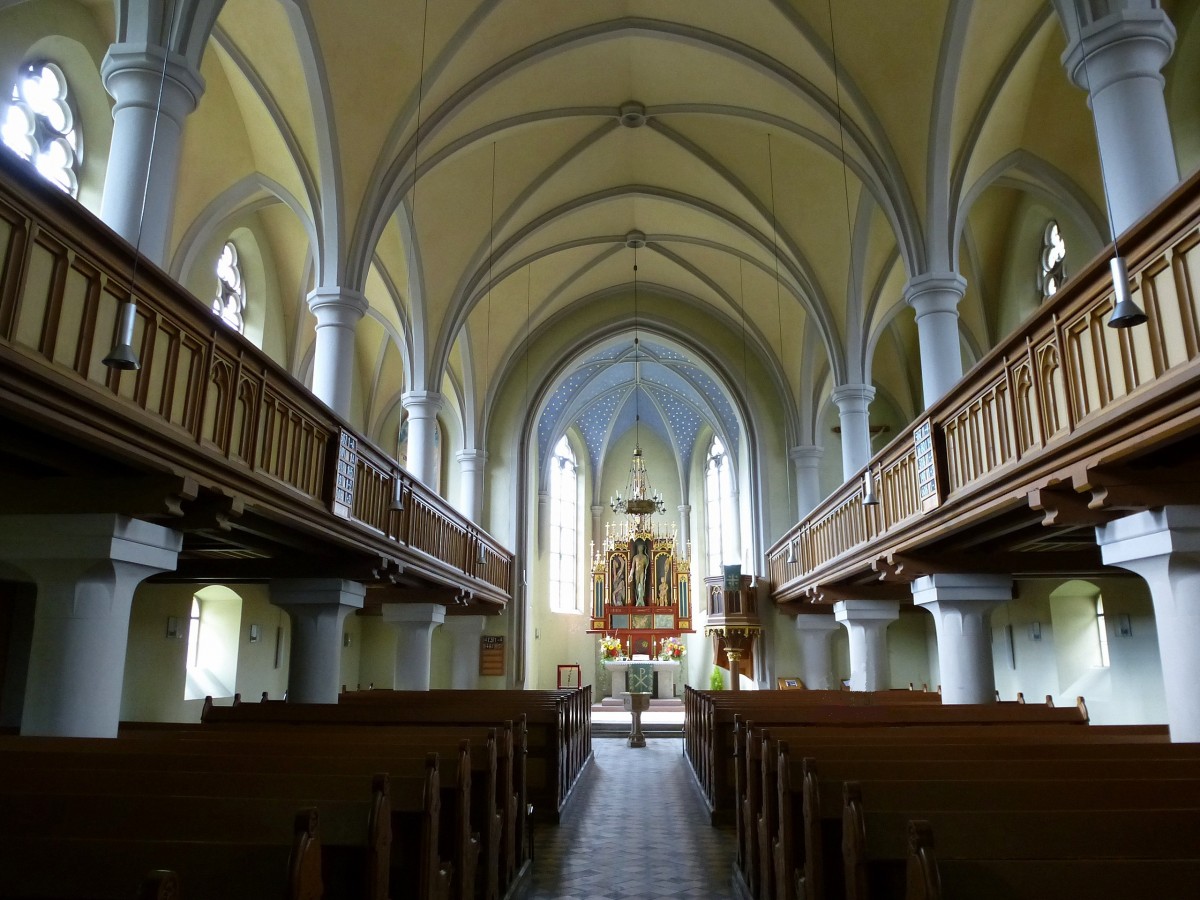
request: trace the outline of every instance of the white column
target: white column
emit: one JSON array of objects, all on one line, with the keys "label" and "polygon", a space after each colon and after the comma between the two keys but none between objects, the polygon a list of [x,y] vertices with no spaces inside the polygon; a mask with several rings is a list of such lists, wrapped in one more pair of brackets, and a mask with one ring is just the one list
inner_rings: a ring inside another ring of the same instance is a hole
[{"label": "white column", "polygon": [[[114,99],[112,135],[100,211],[101,219],[132,244],[139,244],[142,255],[165,267],[171,235],[184,121],[196,107],[206,87],[198,71],[181,56],[157,46],[120,43],[111,46],[100,67],[104,85]],[[164,80],[164,58],[168,59]]]},{"label": "white column", "polygon": [[484,616],[478,615],[468,616],[447,616],[442,626],[451,636],[451,688],[459,690],[475,689],[479,687],[480,638],[483,632]]},{"label": "white column", "polygon": [[869,406],[876,393],[874,387],[864,384],[840,385],[833,390],[831,397],[839,411],[843,468],[843,480],[848,481],[869,462],[871,455],[871,446],[869,426]]},{"label": "white column", "polygon": [[385,603],[382,608],[383,621],[395,627],[397,636],[394,688],[398,690],[430,690],[430,673],[432,631],[445,621],[446,608],[442,605],[429,603]]},{"label": "white column", "polygon": [[815,614],[797,614],[795,626],[801,652],[801,678],[807,688],[815,690],[829,690],[838,688],[833,669],[833,638],[842,625],[833,615]]},{"label": "white column", "polygon": [[844,600],[834,604],[835,619],[846,627],[849,635],[849,650],[851,671],[850,688],[856,691],[872,691],[885,690],[890,687],[890,665],[886,632],[889,625],[899,617],[898,601],[876,600]]},{"label": "white column", "polygon": [[1172,742],[1200,742],[1200,506],[1169,506],[1134,514],[1098,527],[1096,532],[1104,563],[1126,569],[1140,575],[1148,584],[1153,602],[1169,724]]},{"label": "white column", "polygon": [[691,504],[682,504],[678,506],[679,520],[679,537],[676,547],[676,555],[680,558],[687,558],[689,554],[688,546],[690,542],[690,520],[692,509]]},{"label": "white column", "polygon": [[111,514],[94,515],[0,516],[0,558],[27,574],[37,585],[21,734],[85,737],[116,737],[119,722],[130,616],[134,591],[140,582],[155,573],[175,570],[183,535],[154,524]]},{"label": "white column", "polygon": [[308,304],[317,321],[313,368],[313,393],[343,419],[349,419],[354,369],[355,337],[356,326],[368,309],[368,302],[362,293],[343,288],[317,288],[308,295]]},{"label": "white column", "polygon": [[337,703],[341,674],[341,653],[344,623],[347,616],[364,605],[365,587],[360,583],[333,578],[325,579],[274,579],[270,585],[270,602],[288,612],[291,622],[291,649],[288,676],[288,701],[304,703]]},{"label": "white column", "polygon": [[965,293],[967,281],[959,274],[946,272],[924,274],[911,279],[906,286],[904,294],[906,302],[914,309],[918,332],[922,377],[923,398],[926,409],[943,396],[961,379],[963,372],[957,306]]},{"label": "white column", "polygon": [[[819,477],[819,469],[823,456],[823,448],[815,445],[798,445],[790,449],[789,454],[795,469],[797,489],[797,518],[802,518],[814,509],[823,499],[820,488]],[[843,445],[844,447],[845,429],[843,424]],[[868,424],[868,448],[869,446],[869,422]]]},{"label": "white column", "polygon": [[477,524],[482,522],[484,491],[484,481],[488,452],[480,450],[464,450],[457,453],[457,458],[460,463],[462,477],[459,510]]},{"label": "white column", "polygon": [[418,480],[435,490],[438,486],[432,483],[436,469],[434,456],[435,452],[434,435],[437,415],[443,404],[443,398],[440,393],[424,391],[410,391],[402,394],[402,403],[408,414],[408,447],[407,470]]},{"label": "white column", "polygon": [[980,704],[995,702],[995,682],[989,620],[991,612],[996,606],[1013,598],[1013,580],[1006,576],[977,574],[940,573],[919,578],[911,585],[914,604],[928,609],[935,621],[941,682],[942,702],[946,704]]},{"label": "white column", "polygon": [[1070,79],[1088,93],[1096,127],[1103,173],[1115,234],[1120,234],[1154,207],[1180,181],[1164,95],[1164,80],[1161,71],[1173,53],[1176,31],[1164,11],[1142,2],[1110,2],[1102,7],[1104,16],[1093,18],[1091,0],[1058,3],[1070,41],[1061,59]]}]

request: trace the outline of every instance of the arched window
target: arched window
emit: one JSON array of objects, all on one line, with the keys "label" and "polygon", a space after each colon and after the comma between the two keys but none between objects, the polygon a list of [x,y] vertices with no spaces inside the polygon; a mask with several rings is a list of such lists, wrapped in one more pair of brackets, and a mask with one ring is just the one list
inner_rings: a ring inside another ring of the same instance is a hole
[{"label": "arched window", "polygon": [[60,68],[51,62],[29,62],[21,67],[0,127],[0,133],[5,144],[23,158],[31,162],[41,175],[73,197],[78,195],[78,164],[82,154],[81,142],[68,96],[67,82]]},{"label": "arched window", "polygon": [[709,446],[706,460],[704,489],[705,495],[706,561],[706,572],[711,575],[722,574],[723,546],[727,531],[731,524],[729,512],[732,501],[732,467],[723,444],[715,435]]},{"label": "arched window", "polygon": [[211,307],[213,312],[229,325],[240,333],[244,333],[244,313],[246,301],[243,278],[238,262],[237,250],[231,242],[226,242],[216,264],[217,291]]},{"label": "arched window", "polygon": [[1044,231],[1039,281],[1043,301],[1055,295],[1066,279],[1065,264],[1066,249],[1065,241],[1055,220],[1050,220]]},{"label": "arched window", "polygon": [[551,610],[559,612],[578,612],[580,608],[576,586],[578,518],[577,492],[578,482],[576,458],[564,435],[556,445],[550,464],[549,487],[549,593]]}]

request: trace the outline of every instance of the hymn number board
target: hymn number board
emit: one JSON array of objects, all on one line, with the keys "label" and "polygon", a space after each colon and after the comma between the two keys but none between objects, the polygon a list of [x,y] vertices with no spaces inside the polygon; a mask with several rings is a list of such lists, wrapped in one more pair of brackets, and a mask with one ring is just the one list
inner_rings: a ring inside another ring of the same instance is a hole
[{"label": "hymn number board", "polygon": [[926,512],[939,506],[941,498],[938,489],[938,476],[930,421],[927,419],[915,428],[913,436],[916,461],[918,488],[918,497],[921,510]]},{"label": "hymn number board", "polygon": [[336,474],[333,500],[331,506],[334,514],[344,518],[350,518],[353,511],[358,458],[356,437],[342,429],[339,436],[338,454],[335,462]]}]

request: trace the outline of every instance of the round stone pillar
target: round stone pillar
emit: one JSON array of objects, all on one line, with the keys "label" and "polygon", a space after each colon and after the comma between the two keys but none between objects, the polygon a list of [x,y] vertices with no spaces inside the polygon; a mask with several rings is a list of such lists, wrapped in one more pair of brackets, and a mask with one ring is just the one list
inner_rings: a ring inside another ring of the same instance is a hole
[{"label": "round stone pillar", "polygon": [[409,391],[402,394],[402,403],[408,414],[408,452],[406,467],[413,477],[436,491],[439,486],[433,483],[436,471],[434,434],[436,426],[436,416],[444,403],[441,393],[422,391]]},{"label": "round stone pillar", "polygon": [[164,268],[171,236],[184,122],[197,105],[206,85],[198,72],[185,58],[160,47],[122,43],[111,46],[102,63],[101,74],[105,87],[114,99],[113,129],[99,217],[133,245],[139,245],[142,254]]},{"label": "round stone pillar", "polygon": [[835,619],[846,627],[849,635],[849,651],[851,671],[850,688],[856,691],[874,691],[885,690],[890,687],[890,664],[886,633],[889,625],[899,617],[898,601],[876,600],[843,600],[834,604]]},{"label": "round stone pillar", "polygon": [[480,615],[447,616],[442,627],[451,636],[451,688],[461,690],[478,689],[479,683],[480,641],[483,630],[485,617]]},{"label": "round stone pillar", "polygon": [[995,681],[989,620],[991,612],[996,606],[1013,598],[1013,584],[1010,576],[939,573],[919,578],[911,585],[914,604],[930,610],[935,622],[941,682],[942,703],[947,704],[981,704],[995,702]]},{"label": "round stone pillar", "polygon": [[484,491],[484,481],[488,452],[480,450],[466,450],[458,452],[457,456],[461,469],[462,477],[459,510],[477,524],[482,522]]},{"label": "round stone pillar", "polygon": [[278,579],[270,583],[270,601],[288,612],[291,622],[291,649],[288,676],[288,701],[292,702],[337,704],[341,673],[341,653],[344,622],[347,616],[364,605],[365,587],[360,583],[338,579]]},{"label": "round stone pillar", "polygon": [[356,325],[368,309],[368,302],[361,293],[341,288],[319,288],[308,294],[308,306],[317,319],[312,381],[313,393],[343,419],[349,419],[353,380]]},{"label": "round stone pillar", "polygon": [[870,461],[871,447],[869,427],[869,405],[875,395],[875,390],[872,386],[863,384],[839,385],[833,390],[831,398],[839,410],[843,467],[843,479],[848,481]]},{"label": "round stone pillar", "polygon": [[382,608],[382,619],[396,629],[397,636],[394,689],[429,691],[431,675],[431,644],[433,630],[445,621],[446,608],[442,605],[429,603],[385,603]]},{"label": "round stone pillar", "polygon": [[[802,518],[814,509],[823,498],[820,488],[819,471],[823,455],[823,448],[815,445],[798,445],[790,449],[789,454],[795,469],[797,490],[797,517]],[[869,449],[869,418],[868,421],[868,461],[870,456]],[[843,424],[843,448],[845,445],[845,428]],[[843,458],[845,468],[845,457]]]},{"label": "round stone pillar", "polygon": [[924,274],[911,279],[905,287],[904,300],[914,309],[918,332],[924,406],[927,408],[943,396],[961,379],[963,372],[957,307],[966,290],[966,281],[960,274],[947,272]]},{"label": "round stone pillar", "polygon": [[[1151,210],[1180,181],[1164,95],[1164,78],[1160,72],[1172,55],[1177,33],[1164,11],[1147,3],[1111,2],[1102,5],[1078,0],[1059,4],[1069,40],[1061,61],[1073,83],[1088,92],[1096,128],[1102,169],[1115,237]],[[1104,14],[1096,19],[1091,11],[1098,6]]]},{"label": "round stone pillar", "polygon": [[833,667],[833,638],[843,625],[832,615],[812,613],[797,615],[795,625],[801,656],[801,678],[807,688],[815,690],[833,690],[838,688]]},{"label": "round stone pillar", "polygon": [[1200,742],[1200,574],[1200,506],[1169,506],[1134,514],[1098,527],[1096,531],[1104,563],[1126,569],[1141,576],[1149,587],[1153,603],[1171,739],[1175,742]]},{"label": "round stone pillar", "polygon": [[693,507],[689,504],[682,504],[678,506],[679,524],[678,541],[676,545],[676,555],[682,558],[690,558],[690,520]]},{"label": "round stone pillar", "polygon": [[183,535],[154,524],[115,515],[0,516],[0,558],[28,575],[37,585],[29,664],[21,725],[21,734],[84,737],[116,737],[120,715],[130,616],[134,591],[141,581],[158,572],[175,570]]}]

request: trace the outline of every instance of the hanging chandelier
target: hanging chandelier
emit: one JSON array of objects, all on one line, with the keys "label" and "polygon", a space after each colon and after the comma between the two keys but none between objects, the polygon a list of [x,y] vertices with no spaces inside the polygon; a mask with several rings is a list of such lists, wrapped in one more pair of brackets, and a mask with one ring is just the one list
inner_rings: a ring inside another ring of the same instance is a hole
[{"label": "hanging chandelier", "polygon": [[635,448],[630,467],[625,496],[619,490],[611,499],[610,506],[614,513],[636,516],[641,516],[665,513],[666,505],[660,490],[656,492],[651,486],[640,444]]}]

